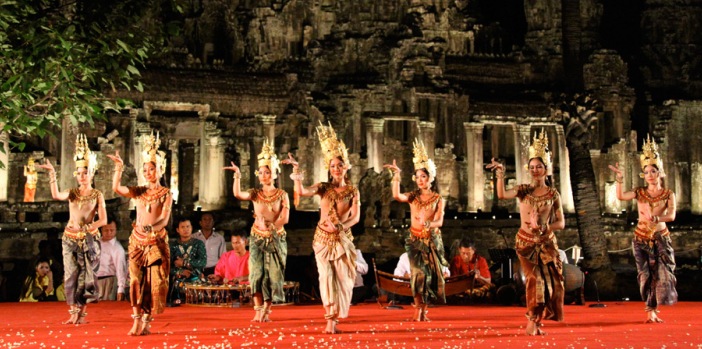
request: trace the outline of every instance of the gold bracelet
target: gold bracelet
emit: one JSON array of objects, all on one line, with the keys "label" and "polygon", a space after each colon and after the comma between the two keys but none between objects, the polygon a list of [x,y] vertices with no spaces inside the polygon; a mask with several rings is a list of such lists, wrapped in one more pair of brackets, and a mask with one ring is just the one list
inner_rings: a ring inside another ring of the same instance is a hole
[{"label": "gold bracelet", "polygon": [[124,164],[120,164],[116,163],[114,168],[113,172],[122,172],[123,170]]},{"label": "gold bracelet", "polygon": [[241,177],[241,176],[240,172],[235,172],[233,175],[233,179],[240,179]]},{"label": "gold bracelet", "polygon": [[427,230],[428,229],[430,228],[431,221],[425,221],[424,226]]}]

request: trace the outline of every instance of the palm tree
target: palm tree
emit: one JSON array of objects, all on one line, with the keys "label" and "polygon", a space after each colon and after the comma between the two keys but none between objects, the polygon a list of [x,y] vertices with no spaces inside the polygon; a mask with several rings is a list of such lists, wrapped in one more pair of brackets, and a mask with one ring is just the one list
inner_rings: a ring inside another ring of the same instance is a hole
[{"label": "palm tree", "polygon": [[578,94],[571,96],[562,94],[554,106],[556,116],[565,128],[566,146],[569,152],[570,170],[570,175],[580,243],[583,248],[584,260],[582,266],[588,273],[588,278],[595,281],[599,294],[607,298],[613,298],[617,292],[616,274],[611,267],[610,259],[607,250],[607,242],[605,238],[596,180],[590,154],[590,127],[597,119],[598,101],[588,94]]}]

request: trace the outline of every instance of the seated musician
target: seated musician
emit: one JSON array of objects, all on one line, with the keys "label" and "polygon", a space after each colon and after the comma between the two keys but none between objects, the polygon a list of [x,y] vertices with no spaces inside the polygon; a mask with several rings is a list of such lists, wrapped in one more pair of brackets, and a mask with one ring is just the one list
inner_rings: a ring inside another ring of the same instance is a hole
[{"label": "seated musician", "polygon": [[490,290],[493,286],[491,282],[491,276],[487,262],[485,258],[476,253],[475,245],[473,241],[467,238],[463,238],[460,242],[459,249],[459,254],[455,256],[450,265],[451,275],[469,275],[473,278],[472,286],[465,292],[474,296],[483,297],[488,295]]},{"label": "seated musician", "polygon": [[192,226],[190,220],[186,218],[179,218],[176,230],[180,238],[170,241],[170,253],[171,263],[170,278],[169,306],[181,304],[185,291],[185,283],[191,283],[199,280],[206,263],[206,250],[205,245],[202,241],[192,238]]},{"label": "seated musician", "polygon": [[248,266],[249,262],[249,253],[246,249],[247,238],[243,231],[235,231],[231,237],[232,250],[225,253],[221,256],[215,268],[214,274],[208,276],[210,282],[217,284],[239,284],[248,282],[249,270]]}]

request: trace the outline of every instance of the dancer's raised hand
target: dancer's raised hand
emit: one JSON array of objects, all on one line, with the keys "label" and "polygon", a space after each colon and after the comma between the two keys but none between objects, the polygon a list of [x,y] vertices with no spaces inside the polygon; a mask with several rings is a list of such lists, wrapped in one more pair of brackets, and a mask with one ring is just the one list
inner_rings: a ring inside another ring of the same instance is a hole
[{"label": "dancer's raised hand", "polygon": [[223,170],[231,170],[235,172],[239,172],[240,170],[238,166],[237,167],[233,161],[230,162],[231,166],[227,166],[223,167]]},{"label": "dancer's raised hand", "polygon": [[397,173],[401,172],[401,169],[397,166],[396,161],[394,158],[392,164],[386,164],[382,166],[392,171],[393,173]]},{"label": "dancer's raised hand", "polygon": [[111,159],[116,164],[123,165],[124,163],[122,159],[119,154],[119,151],[116,151],[114,155],[107,155],[107,157]]},{"label": "dancer's raised hand", "polygon": [[504,165],[499,162],[494,158],[492,158],[490,164],[486,165],[486,168],[494,171],[495,170],[504,170]]}]

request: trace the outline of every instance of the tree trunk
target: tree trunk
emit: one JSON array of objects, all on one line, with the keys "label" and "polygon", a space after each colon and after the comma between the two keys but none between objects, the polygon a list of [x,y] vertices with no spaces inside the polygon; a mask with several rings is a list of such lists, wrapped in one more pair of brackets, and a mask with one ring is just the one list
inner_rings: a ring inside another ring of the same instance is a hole
[{"label": "tree trunk", "polygon": [[[573,193],[577,225],[584,258],[582,268],[588,273],[586,285],[589,293],[599,293],[599,297],[612,299],[616,297],[617,291],[616,275],[611,267],[610,259],[607,250],[607,243],[604,233],[601,210],[594,172],[588,145],[586,132],[581,127],[579,133],[576,129],[567,135],[566,144],[569,152],[570,168],[570,175]],[[590,283],[591,280],[596,282]]]}]

